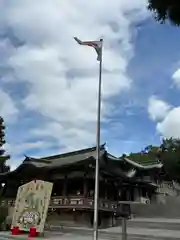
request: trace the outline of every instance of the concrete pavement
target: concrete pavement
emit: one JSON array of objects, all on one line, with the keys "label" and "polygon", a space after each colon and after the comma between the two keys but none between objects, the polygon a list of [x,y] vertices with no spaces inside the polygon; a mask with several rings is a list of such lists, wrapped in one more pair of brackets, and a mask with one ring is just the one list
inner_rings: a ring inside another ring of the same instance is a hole
[{"label": "concrete pavement", "polygon": [[168,218],[140,218],[136,217],[138,218],[134,218],[129,221],[134,222],[148,222],[163,223],[179,223],[180,225],[180,218],[176,219]]},{"label": "concrete pavement", "polygon": [[[128,240],[171,240],[180,239],[180,219],[149,219],[137,218],[132,220],[128,221]],[[48,240],[72,240],[70,239],[77,240],[91,240],[93,233],[91,229],[74,227],[75,228],[64,228],[54,227],[53,231],[46,231],[44,238]],[[121,227],[113,227],[115,228],[104,229],[99,230],[99,240],[121,240]],[[19,240],[20,239],[29,239],[27,235],[13,236],[6,232],[0,232],[0,240],[15,239]]]}]

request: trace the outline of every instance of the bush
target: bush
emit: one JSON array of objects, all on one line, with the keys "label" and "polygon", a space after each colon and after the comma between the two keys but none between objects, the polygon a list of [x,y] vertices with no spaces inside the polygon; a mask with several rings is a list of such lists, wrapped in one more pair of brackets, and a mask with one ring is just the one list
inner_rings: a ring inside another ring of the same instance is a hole
[{"label": "bush", "polygon": [[4,206],[0,206],[0,230],[4,230],[4,226],[3,228],[7,215],[8,217],[8,207]]}]

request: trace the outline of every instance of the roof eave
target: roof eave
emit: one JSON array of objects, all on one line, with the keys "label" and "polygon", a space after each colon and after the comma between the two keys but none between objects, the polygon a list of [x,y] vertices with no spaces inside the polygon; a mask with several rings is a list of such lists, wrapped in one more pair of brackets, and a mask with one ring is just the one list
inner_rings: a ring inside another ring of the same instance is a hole
[{"label": "roof eave", "polygon": [[125,161],[130,164],[137,168],[145,170],[155,169],[156,168],[160,169],[164,166],[163,165],[162,163],[153,164],[145,166],[139,163],[133,161],[128,158],[123,158],[124,160]]}]

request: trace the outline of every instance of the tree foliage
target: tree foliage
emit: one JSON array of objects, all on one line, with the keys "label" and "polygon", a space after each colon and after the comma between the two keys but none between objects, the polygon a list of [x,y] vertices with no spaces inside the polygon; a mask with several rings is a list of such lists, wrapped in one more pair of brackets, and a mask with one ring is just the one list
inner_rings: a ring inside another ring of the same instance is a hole
[{"label": "tree foliage", "polygon": [[6,161],[10,158],[9,157],[8,155],[5,155],[5,151],[3,147],[5,143],[5,130],[4,121],[2,117],[0,117],[0,173],[2,172],[6,172],[10,170],[9,166],[6,165]]},{"label": "tree foliage", "polygon": [[158,157],[158,153],[159,147],[150,145],[146,147],[141,151],[136,153],[131,153],[128,155],[124,155],[121,157],[127,157],[134,161],[138,163],[143,163],[143,164],[147,163],[147,164],[151,162],[156,161]]},{"label": "tree foliage", "polygon": [[6,206],[0,206],[0,214],[1,212],[0,217],[0,231],[3,230],[5,230],[3,227],[5,221],[8,214],[8,207]]},{"label": "tree foliage", "polygon": [[161,23],[166,23],[164,22],[168,21],[174,25],[179,26],[180,24],[180,1],[178,0],[148,0],[148,8],[152,13],[153,11],[154,16],[157,21]]},{"label": "tree foliage", "polygon": [[154,164],[158,162],[162,162],[163,166],[160,177],[165,180],[174,180],[180,182],[180,139],[175,139],[172,138],[168,139],[163,139],[162,143],[160,146],[156,146],[150,145],[148,146],[140,152],[135,153],[131,153],[128,155],[123,154],[121,158],[127,157],[135,162],[145,165]]},{"label": "tree foliage", "polygon": [[169,139],[164,139],[160,147],[161,151],[160,158],[164,166],[164,170],[168,177],[169,178],[173,180],[180,181],[180,139],[175,139],[171,138]]},{"label": "tree foliage", "polygon": [[[144,164],[149,164],[155,161],[159,160],[163,165],[163,171],[164,180],[174,180],[180,182],[180,139],[175,139],[171,138],[169,139],[163,139],[162,144],[159,146],[154,146],[150,145],[148,146],[142,151],[138,153],[132,153],[127,156],[128,157],[132,160],[139,163]],[[125,157],[125,154],[124,156],[121,157]]]}]

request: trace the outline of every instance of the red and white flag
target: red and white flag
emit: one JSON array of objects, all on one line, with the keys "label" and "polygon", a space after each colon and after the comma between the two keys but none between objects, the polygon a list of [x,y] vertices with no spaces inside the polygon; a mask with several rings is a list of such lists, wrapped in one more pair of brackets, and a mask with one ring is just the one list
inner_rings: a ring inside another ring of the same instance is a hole
[{"label": "red and white flag", "polygon": [[99,61],[101,60],[102,48],[102,39],[99,41],[82,41],[80,40],[76,37],[74,37],[75,40],[78,44],[92,47],[94,48],[97,54],[97,60]]}]

